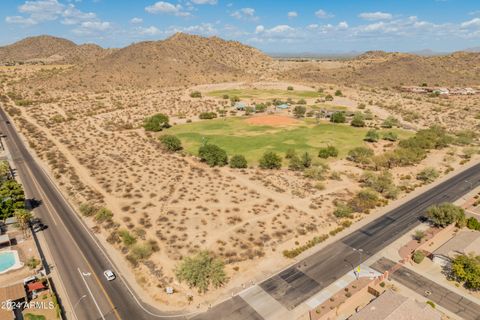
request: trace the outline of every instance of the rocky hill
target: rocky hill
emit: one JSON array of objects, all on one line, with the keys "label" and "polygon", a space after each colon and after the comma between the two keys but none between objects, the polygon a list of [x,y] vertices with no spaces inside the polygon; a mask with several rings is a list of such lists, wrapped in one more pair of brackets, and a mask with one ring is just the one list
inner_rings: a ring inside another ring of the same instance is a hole
[{"label": "rocky hill", "polygon": [[178,33],[165,40],[140,42],[121,49],[93,63],[76,67],[70,74],[63,74],[62,77],[66,77],[69,87],[85,86],[98,88],[100,85],[105,86],[126,87],[172,86],[210,83],[248,79],[257,79],[273,60],[258,50],[235,41],[226,41],[216,37],[205,38],[200,36]]},{"label": "rocky hill", "polygon": [[480,83],[480,53],[466,52],[458,52],[442,56],[424,56],[402,53],[389,53],[378,51],[372,51],[361,55],[356,58],[341,64],[338,68],[330,69],[323,69],[317,66],[315,62],[304,64],[281,73],[279,77],[297,81],[348,84],[358,84],[372,86],[383,86],[416,85],[423,83],[453,86],[458,85],[471,85]]},{"label": "rocky hill", "polygon": [[109,54],[113,51],[109,49],[104,49],[97,45],[89,44],[78,45],[71,41],[66,39],[49,36],[43,36],[29,37],[10,45],[0,47],[0,64],[21,63],[66,64],[77,64],[87,62],[92,62]]}]

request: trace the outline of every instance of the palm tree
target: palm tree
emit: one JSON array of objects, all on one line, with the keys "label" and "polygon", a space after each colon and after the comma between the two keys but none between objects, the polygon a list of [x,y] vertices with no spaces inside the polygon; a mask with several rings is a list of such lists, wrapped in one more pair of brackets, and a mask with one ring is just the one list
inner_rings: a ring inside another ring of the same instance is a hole
[{"label": "palm tree", "polygon": [[25,209],[17,209],[16,211],[15,209],[14,215],[17,219],[18,225],[19,223],[20,228],[24,233],[25,237],[27,235],[27,231],[28,229],[29,223],[32,218],[33,217],[31,212]]}]

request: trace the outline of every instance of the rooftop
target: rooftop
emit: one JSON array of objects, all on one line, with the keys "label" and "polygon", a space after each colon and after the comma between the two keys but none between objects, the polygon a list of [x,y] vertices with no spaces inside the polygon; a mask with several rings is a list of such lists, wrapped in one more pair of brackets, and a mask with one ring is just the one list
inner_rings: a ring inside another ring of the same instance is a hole
[{"label": "rooftop", "polygon": [[0,288],[0,301],[5,301],[10,300],[14,301],[19,300],[25,298],[26,295],[24,287],[22,283],[18,283],[18,284]]},{"label": "rooftop", "polygon": [[471,252],[478,254],[480,254],[480,232],[473,230],[460,230],[456,235],[432,253],[435,255],[440,255],[452,258],[457,254],[467,254]]},{"label": "rooftop", "polygon": [[441,320],[441,314],[425,303],[421,303],[398,294],[391,290],[388,290],[362,309],[357,313],[353,315],[348,319],[353,320],[366,320],[364,319],[373,320]]}]

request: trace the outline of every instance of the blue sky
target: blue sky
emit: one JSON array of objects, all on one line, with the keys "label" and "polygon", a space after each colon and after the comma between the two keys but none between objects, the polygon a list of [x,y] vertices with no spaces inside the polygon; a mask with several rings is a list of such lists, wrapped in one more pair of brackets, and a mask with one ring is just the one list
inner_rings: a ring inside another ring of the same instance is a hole
[{"label": "blue sky", "polygon": [[226,0],[171,0],[165,1],[143,0],[128,1],[116,0],[4,0],[0,2],[0,45],[8,44],[28,36],[47,34],[67,38],[79,43],[93,42],[105,47],[121,47],[137,41],[165,39],[177,31],[208,36],[217,36],[230,40],[237,40],[268,52],[294,53],[309,52],[323,53],[374,50],[401,51],[414,51],[428,49],[445,52],[480,46],[480,0],[334,0],[304,1],[268,0],[254,1]]}]

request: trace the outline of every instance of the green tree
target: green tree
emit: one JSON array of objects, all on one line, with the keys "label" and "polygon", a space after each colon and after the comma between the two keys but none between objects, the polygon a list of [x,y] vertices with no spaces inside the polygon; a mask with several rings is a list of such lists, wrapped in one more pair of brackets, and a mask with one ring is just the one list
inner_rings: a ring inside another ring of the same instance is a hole
[{"label": "green tree", "polygon": [[334,112],[330,117],[330,122],[337,123],[344,123],[346,122],[346,118],[345,113],[341,111],[336,111],[338,112]]},{"label": "green tree", "polygon": [[427,167],[419,172],[416,177],[416,179],[427,183],[433,182],[435,179],[439,177],[439,173],[435,168],[431,167]]},{"label": "green tree", "polygon": [[25,206],[25,196],[24,191],[21,184],[20,184],[14,180],[7,180],[0,185],[0,218],[5,219],[12,216],[16,209],[23,209]]},{"label": "green tree", "polygon": [[436,226],[441,227],[445,227],[453,223],[456,223],[465,219],[465,214],[463,208],[454,205],[450,203],[441,203],[443,204],[430,206],[427,210],[427,216]]},{"label": "green tree", "polygon": [[356,112],[353,117],[350,124],[355,127],[364,127],[365,125],[365,119],[364,115],[360,112]]},{"label": "green tree", "polygon": [[480,257],[473,254],[464,255],[462,254],[456,256],[453,260],[451,266],[451,276],[456,280],[460,282],[464,282],[465,287],[469,289],[476,290],[480,290]]},{"label": "green tree", "polygon": [[373,150],[369,148],[365,147],[356,147],[348,152],[348,160],[358,163],[366,164],[367,163],[371,160],[371,158],[374,154]]},{"label": "green tree", "polygon": [[232,156],[229,162],[231,168],[247,168],[248,165],[247,162],[246,158],[242,155],[235,155],[233,156]]},{"label": "green tree", "polygon": [[306,112],[306,107],[301,105],[294,106],[293,113],[296,118],[300,118],[304,117],[304,116]]},{"label": "green tree", "polygon": [[166,150],[174,152],[177,151],[182,150],[182,146],[181,142],[179,138],[173,135],[161,135],[159,139],[161,143]]},{"label": "green tree", "polygon": [[372,130],[367,131],[366,135],[364,139],[365,141],[370,142],[376,142],[378,141],[380,137],[378,131],[374,129],[370,129]]},{"label": "green tree", "polygon": [[14,212],[14,216],[16,217],[18,224],[21,230],[25,232],[28,229],[29,223],[33,216],[31,212],[25,209],[16,209]]},{"label": "green tree", "polygon": [[10,178],[10,167],[8,162],[9,161],[4,160],[0,161],[0,183],[2,183]]},{"label": "green tree", "polygon": [[280,169],[282,164],[282,160],[280,156],[279,156],[274,152],[270,151],[266,151],[263,155],[260,160],[259,163],[260,168],[265,169]]},{"label": "green tree", "polygon": [[192,257],[185,257],[175,269],[175,274],[179,282],[186,282],[191,287],[196,287],[201,294],[207,291],[211,285],[216,289],[228,281],[228,278],[224,269],[224,263],[219,259],[214,257],[207,251],[202,251]]},{"label": "green tree", "polygon": [[376,174],[370,171],[366,171],[359,180],[364,186],[372,189],[383,195],[386,199],[395,199],[398,195],[398,189],[395,185],[393,181],[393,177],[391,173],[387,171],[384,171],[379,174]]},{"label": "green tree", "polygon": [[338,155],[338,150],[336,147],[332,146],[326,146],[328,147],[323,147],[319,149],[318,157],[325,159],[331,157],[337,157]]},{"label": "green tree", "polygon": [[166,114],[159,113],[149,117],[145,118],[143,126],[146,131],[150,131],[157,132],[170,127],[169,122],[169,118]]},{"label": "green tree", "polygon": [[228,157],[226,151],[215,145],[211,144],[207,144],[202,146],[201,146],[198,153],[201,160],[205,162],[210,166],[212,167],[217,166],[222,166],[227,164],[228,162]]}]

